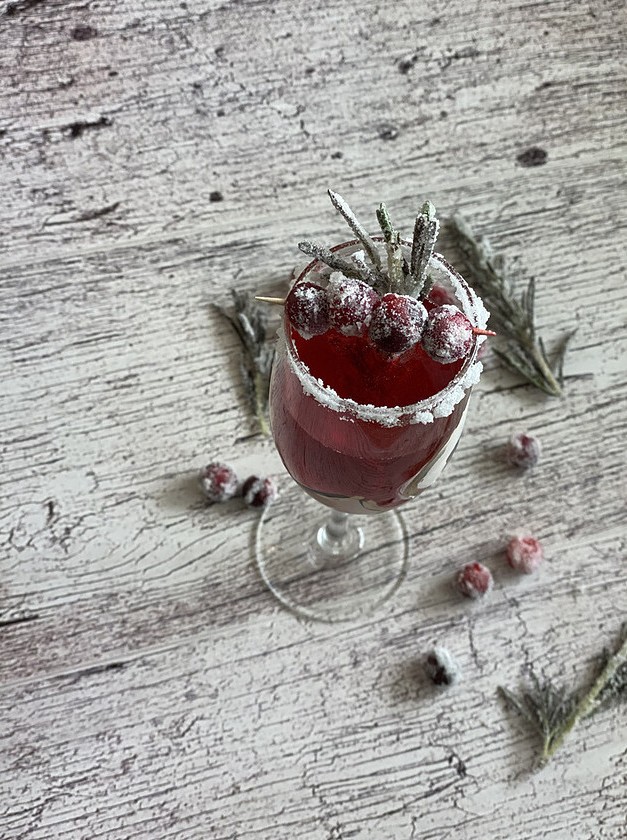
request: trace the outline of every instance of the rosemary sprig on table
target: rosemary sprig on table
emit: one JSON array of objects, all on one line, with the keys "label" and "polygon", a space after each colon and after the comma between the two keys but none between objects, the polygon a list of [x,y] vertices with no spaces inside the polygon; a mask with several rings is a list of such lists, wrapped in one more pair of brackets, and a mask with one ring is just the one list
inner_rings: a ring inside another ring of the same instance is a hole
[{"label": "rosemary sprig on table", "polygon": [[499,691],[509,705],[518,711],[540,736],[542,741],[541,765],[546,764],[563,743],[566,737],[579,721],[608,706],[613,702],[627,699],[627,622],[621,629],[619,644],[614,654],[602,653],[602,666],[598,677],[586,691],[577,690],[569,692],[563,687],[558,687],[548,680],[541,680],[532,672],[530,676],[531,685],[526,691],[516,694],[500,686]]},{"label": "rosemary sprig on table", "polygon": [[575,331],[568,333],[561,339],[554,355],[554,359],[550,361],[542,338],[536,333],[534,305],[535,293],[535,280],[530,279],[526,288],[518,298],[515,292],[513,282],[507,278],[504,259],[494,255],[487,241],[482,238],[476,238],[467,222],[457,214],[449,220],[448,226],[455,239],[456,244],[464,254],[471,274],[470,283],[483,298],[491,314],[492,323],[502,341],[502,349],[495,348],[494,353],[505,365],[545,393],[552,396],[561,396],[563,385],[563,363],[567,346]]},{"label": "rosemary sprig on table", "polygon": [[214,304],[215,308],[230,321],[243,346],[242,371],[248,396],[261,433],[265,436],[271,434],[267,417],[268,407],[269,383],[274,353],[274,344],[267,341],[268,323],[267,308],[256,305],[251,294],[231,289],[231,295],[233,303],[231,307]]}]

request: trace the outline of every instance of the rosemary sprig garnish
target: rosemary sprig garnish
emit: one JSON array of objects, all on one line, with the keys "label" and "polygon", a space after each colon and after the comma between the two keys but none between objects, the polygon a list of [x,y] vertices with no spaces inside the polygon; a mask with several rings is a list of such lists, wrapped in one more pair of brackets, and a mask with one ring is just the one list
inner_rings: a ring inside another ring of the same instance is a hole
[{"label": "rosemary sprig garnish", "polygon": [[502,341],[502,349],[494,348],[496,356],[508,367],[546,394],[561,397],[563,389],[563,362],[568,343],[574,334],[574,331],[563,336],[557,348],[552,361],[550,361],[542,338],[536,334],[534,305],[535,299],[535,281],[530,279],[526,288],[518,298],[515,292],[513,282],[506,277],[505,263],[502,257],[493,255],[491,248],[485,239],[475,237],[470,227],[461,216],[453,216],[447,224],[465,258],[472,275],[471,284],[483,298],[491,314],[492,323]]},{"label": "rosemary sprig garnish", "polygon": [[214,304],[215,308],[230,321],[243,346],[242,371],[248,397],[261,432],[265,436],[271,435],[267,417],[270,374],[274,353],[274,344],[267,341],[268,323],[267,308],[256,305],[251,294],[231,289],[233,305],[229,307]]},{"label": "rosemary sprig garnish", "polygon": [[344,218],[355,235],[360,241],[372,264],[378,274],[380,274],[382,266],[381,257],[374,242],[363,225],[357,218],[352,210],[345,200],[337,193],[329,189],[328,194],[334,207]]},{"label": "rosemary sprig garnish", "polygon": [[586,691],[575,690],[569,693],[564,687],[557,687],[549,680],[540,680],[534,673],[530,674],[531,687],[517,695],[501,686],[498,690],[510,706],[517,710],[540,736],[542,741],[541,765],[546,764],[563,743],[567,736],[579,721],[608,706],[613,702],[627,699],[627,622],[622,626],[616,653],[609,655],[604,651],[601,658],[603,665],[597,678]]},{"label": "rosemary sprig garnish", "polygon": [[319,244],[308,241],[301,241],[297,245],[302,252],[319,260],[333,269],[342,272],[345,276],[360,279],[360,274],[359,269],[351,262],[343,258],[338,256],[328,248]]},{"label": "rosemary sprig garnish", "polygon": [[343,217],[363,248],[348,260],[337,256],[330,248],[308,241],[300,242],[298,248],[306,254],[319,260],[334,270],[339,271],[349,278],[361,279],[381,294],[391,292],[425,298],[434,282],[427,273],[439,227],[433,204],[427,201],[423,206],[414,226],[411,263],[406,259],[401,246],[401,235],[394,227],[385,204],[381,203],[376,212],[378,223],[383,235],[387,259],[385,264],[374,240],[343,198],[332,190],[327,191],[334,207]]},{"label": "rosemary sprig garnish", "polygon": [[427,280],[427,269],[434,250],[435,243],[439,232],[439,224],[434,206],[430,201],[426,201],[422,208],[421,213],[417,216],[414,229],[410,268],[411,274],[415,284],[414,294],[424,297],[429,292],[433,282]]},{"label": "rosemary sprig garnish", "polygon": [[385,204],[381,203],[376,212],[377,219],[383,235],[387,254],[387,264],[389,283],[389,290],[398,294],[403,286],[403,281],[405,274],[403,270],[403,255],[400,240],[400,235],[397,230],[393,227],[389,213]]}]

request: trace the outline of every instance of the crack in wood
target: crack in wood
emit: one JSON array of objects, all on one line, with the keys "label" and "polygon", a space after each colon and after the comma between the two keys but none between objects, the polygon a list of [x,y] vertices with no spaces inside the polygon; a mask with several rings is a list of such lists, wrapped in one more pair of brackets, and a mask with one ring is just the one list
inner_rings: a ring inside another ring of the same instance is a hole
[{"label": "crack in wood", "polygon": [[59,675],[59,678],[65,679],[70,678],[72,683],[74,683],[83,678],[111,672],[121,671],[126,667],[127,663],[125,662],[119,662],[114,662],[108,663],[101,665],[95,665],[80,669],[74,672],[66,673]]},{"label": "crack in wood", "polygon": [[65,218],[44,222],[44,227],[49,227],[65,225],[94,220],[115,212],[122,202],[118,201],[104,207],[91,210],[86,210],[74,217],[70,218]]},{"label": "crack in wood", "polygon": [[15,0],[15,2],[9,2],[5,10],[5,16],[10,17],[28,11],[36,6],[43,4],[44,0]]},{"label": "crack in wood", "polygon": [[111,126],[113,123],[112,119],[102,114],[98,119],[90,120],[77,120],[62,127],[62,130],[68,131],[71,138],[75,139],[81,136],[86,130],[93,129],[98,129]]},{"label": "crack in wood", "polygon": [[0,628],[5,627],[24,624],[32,622],[37,620],[40,618],[39,614],[34,614],[32,615],[24,616],[11,619],[0,620]]}]

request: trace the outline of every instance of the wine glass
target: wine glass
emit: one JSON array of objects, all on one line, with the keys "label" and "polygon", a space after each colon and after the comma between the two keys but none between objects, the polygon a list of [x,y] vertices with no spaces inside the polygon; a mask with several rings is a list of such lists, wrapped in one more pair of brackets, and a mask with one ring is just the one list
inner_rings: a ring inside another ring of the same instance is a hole
[{"label": "wine glass", "polygon": [[[275,596],[287,607],[305,617],[331,622],[360,618],[386,601],[398,589],[406,572],[408,553],[407,529],[397,509],[433,484],[456,446],[465,421],[471,390],[482,370],[476,354],[483,338],[476,335],[467,357],[453,365],[442,365],[430,359],[419,347],[394,360],[383,370],[382,355],[361,345],[358,337],[341,346],[342,336],[327,335],[320,340],[301,338],[285,317],[279,332],[270,388],[270,420],[275,445],[294,483],[282,491],[277,501],[262,514],[256,535],[256,561],[262,577]],[[484,327],[487,315],[480,301],[463,279],[440,255],[433,254],[428,268],[435,281],[431,294],[433,305],[448,302],[456,304],[478,329]],[[392,405],[367,403],[339,390],[351,389],[351,378],[373,382],[381,376],[382,399]],[[301,273],[296,283],[306,279],[324,285],[331,270],[315,259]],[[356,240],[332,248],[339,256],[349,256],[361,247]]]}]

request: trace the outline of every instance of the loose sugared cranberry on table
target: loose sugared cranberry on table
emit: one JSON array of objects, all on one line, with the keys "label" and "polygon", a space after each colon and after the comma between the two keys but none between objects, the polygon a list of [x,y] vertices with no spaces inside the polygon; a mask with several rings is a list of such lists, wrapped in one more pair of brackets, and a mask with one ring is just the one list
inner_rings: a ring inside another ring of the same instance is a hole
[{"label": "loose sugared cranberry on table", "polygon": [[519,468],[526,469],[535,466],[539,459],[541,454],[541,444],[539,439],[535,436],[524,433],[517,433],[512,436],[507,444],[505,454],[507,462],[511,465]]},{"label": "loose sugared cranberry on table", "polygon": [[509,542],[506,549],[506,554],[509,565],[516,571],[526,574],[530,574],[534,572],[542,562],[544,554],[542,545],[537,539],[531,536],[515,536]]},{"label": "loose sugared cranberry on table", "polygon": [[199,478],[202,490],[206,498],[210,501],[215,503],[227,501],[238,493],[238,481],[237,476],[233,468],[224,463],[218,462],[212,462],[202,469],[200,473]]},{"label": "loose sugared cranberry on table", "polygon": [[459,680],[460,674],[460,670],[458,664],[448,650],[449,649],[439,646],[429,652],[426,656],[423,663],[425,671],[434,684],[440,686],[447,686],[455,684]]},{"label": "loose sugared cranberry on table", "polygon": [[329,305],[329,319],[332,326],[345,335],[360,335],[365,333],[370,322],[374,306],[379,301],[379,296],[373,288],[363,281],[338,274],[333,274],[330,278],[327,289],[327,297]]},{"label": "loose sugared cranberry on table", "polygon": [[329,303],[325,289],[310,281],[303,281],[295,285],[288,295],[285,304],[287,316],[293,327],[305,338],[325,333],[329,328]]},{"label": "loose sugared cranberry on table", "polygon": [[242,494],[245,502],[248,507],[258,509],[263,509],[269,506],[276,498],[278,493],[277,486],[271,478],[262,478],[253,475],[246,479],[242,487]]},{"label": "loose sugared cranberry on table", "polygon": [[444,305],[432,309],[422,336],[422,346],[431,358],[443,364],[455,362],[467,355],[473,343],[473,327],[471,322],[457,307],[450,305]]},{"label": "loose sugared cranberry on table", "polygon": [[427,312],[422,302],[410,296],[387,293],[374,306],[368,332],[370,338],[379,349],[391,354],[403,352],[418,342],[423,332],[427,319]]},{"label": "loose sugared cranberry on table", "polygon": [[456,581],[459,592],[467,598],[477,599],[485,595],[492,589],[493,583],[493,578],[489,569],[481,563],[476,562],[467,564],[458,572]]}]

